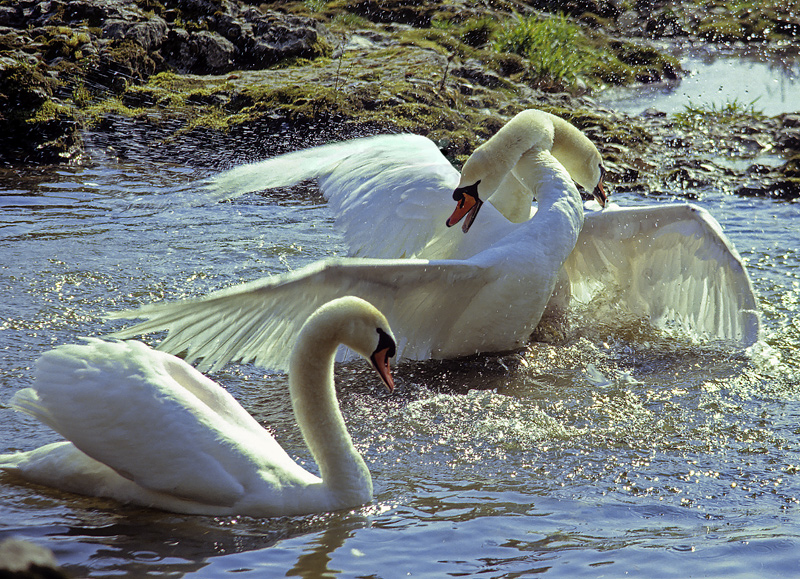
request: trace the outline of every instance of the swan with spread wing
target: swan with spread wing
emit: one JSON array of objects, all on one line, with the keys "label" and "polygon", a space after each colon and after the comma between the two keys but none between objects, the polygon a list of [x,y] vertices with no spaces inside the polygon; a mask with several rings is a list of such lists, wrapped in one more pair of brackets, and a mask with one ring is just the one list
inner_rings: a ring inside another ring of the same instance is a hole
[{"label": "swan with spread wing", "polygon": [[[531,190],[523,185],[512,170],[492,183],[482,180],[482,196],[471,195],[468,187],[474,183],[474,177],[460,175],[429,138],[413,135],[381,135],[299,151],[257,163],[237,167],[216,176],[209,185],[215,198],[230,198],[249,192],[316,178],[331,208],[351,255],[388,258],[466,259],[489,247],[533,213]],[[564,310],[571,303],[589,304],[599,296],[612,303],[617,312],[648,320],[658,327],[677,324],[698,338],[750,346],[759,339],[760,323],[752,284],[739,254],[709,212],[693,204],[666,204],[623,208],[612,205],[602,211],[587,211],[577,243],[562,267],[548,311]],[[511,123],[525,119],[530,130],[586,191],[593,192],[601,205],[605,204],[600,153],[587,137],[565,120],[537,109],[521,112]],[[463,214],[469,233],[463,235],[450,225]],[[451,221],[453,190],[464,184],[468,186],[457,194],[459,207]],[[473,157],[484,155],[479,147]]]}]

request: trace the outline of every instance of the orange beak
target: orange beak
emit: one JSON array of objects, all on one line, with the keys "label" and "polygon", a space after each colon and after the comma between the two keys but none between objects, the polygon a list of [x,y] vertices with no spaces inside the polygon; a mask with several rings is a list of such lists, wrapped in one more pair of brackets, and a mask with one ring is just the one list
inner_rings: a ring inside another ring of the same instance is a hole
[{"label": "orange beak", "polygon": [[483,203],[478,194],[478,181],[474,185],[458,188],[453,192],[453,198],[457,203],[456,208],[446,222],[447,227],[451,227],[460,221],[466,216],[467,218],[462,226],[462,232],[467,233],[474,221]]},{"label": "orange beak", "polygon": [[384,384],[391,393],[394,389],[394,385],[389,362],[390,358],[394,356],[396,348],[394,340],[386,333],[378,328],[379,338],[379,342],[377,348],[369,358]]}]

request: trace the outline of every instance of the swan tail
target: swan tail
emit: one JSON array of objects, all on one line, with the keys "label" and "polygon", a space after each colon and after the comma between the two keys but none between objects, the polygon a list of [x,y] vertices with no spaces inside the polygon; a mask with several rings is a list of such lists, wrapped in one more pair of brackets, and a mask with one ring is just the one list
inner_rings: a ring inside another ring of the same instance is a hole
[{"label": "swan tail", "polygon": [[27,414],[48,425],[48,414],[47,410],[42,404],[37,392],[31,388],[25,388],[15,393],[10,401],[10,405],[13,409]]}]

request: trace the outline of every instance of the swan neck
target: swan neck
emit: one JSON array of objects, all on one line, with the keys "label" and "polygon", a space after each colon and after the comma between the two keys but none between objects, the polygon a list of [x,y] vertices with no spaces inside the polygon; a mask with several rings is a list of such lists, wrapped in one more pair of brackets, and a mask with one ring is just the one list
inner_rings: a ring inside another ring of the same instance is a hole
[{"label": "swan neck", "polygon": [[358,504],[372,497],[372,482],[367,466],[354,447],[339,407],[334,384],[334,364],[336,351],[340,342],[335,326],[320,320],[321,324],[307,324],[299,335],[290,360],[289,375],[290,393],[295,416],[305,442],[318,465],[323,484],[345,504]]},{"label": "swan neck", "polygon": [[537,229],[549,231],[551,235],[564,235],[570,238],[564,240],[564,246],[573,246],[582,227],[584,218],[583,207],[580,195],[571,178],[561,163],[548,151],[529,151],[520,160],[513,171],[520,181],[532,191],[537,201],[538,210],[531,220]]}]

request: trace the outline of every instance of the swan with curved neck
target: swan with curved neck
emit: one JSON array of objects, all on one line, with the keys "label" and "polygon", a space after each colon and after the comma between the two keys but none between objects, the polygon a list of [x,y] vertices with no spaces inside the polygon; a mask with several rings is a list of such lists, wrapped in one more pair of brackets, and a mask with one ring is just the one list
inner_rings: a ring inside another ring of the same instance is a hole
[{"label": "swan with curved neck", "polygon": [[[452,166],[435,143],[425,137],[401,134],[362,138],[299,151],[225,171],[208,183],[214,197],[225,198],[315,178],[335,219],[335,227],[343,237],[351,256],[392,259],[413,257],[434,260],[466,259],[490,248],[533,214],[532,191],[519,181],[513,168],[502,178],[495,191],[481,190],[482,199],[488,197],[474,226],[466,235],[444,224],[449,218],[454,221],[451,197],[455,188],[472,186],[484,176],[472,174],[473,165],[482,170],[481,154],[468,162],[463,175]],[[649,319],[655,326],[682,326],[695,335],[749,346],[759,339],[760,329],[756,298],[743,261],[712,216],[697,206],[685,204],[651,204],[646,206],[588,212],[577,243],[561,270],[558,295],[552,296],[558,310],[571,302],[587,304],[598,295],[632,317]],[[565,120],[533,109],[522,113],[508,125],[529,126],[518,146],[499,147],[498,134],[481,147],[504,157],[506,150],[523,150],[536,138],[585,190],[594,193],[602,205],[605,198],[600,154],[589,139]],[[515,161],[501,158],[499,175]],[[527,267],[538,267],[534,257]]]},{"label": "swan with curved neck", "polygon": [[[537,109],[528,109],[518,114],[470,156],[461,173],[444,157],[436,144],[426,137],[410,134],[381,135],[350,140],[292,152],[262,161],[236,167],[219,174],[206,183],[206,189],[216,199],[228,199],[250,192],[291,185],[315,178],[335,217],[336,228],[342,234],[352,256],[390,258],[418,257],[434,259],[452,258],[466,237],[448,231],[454,193],[458,201],[464,199],[463,215],[473,210],[464,227],[469,228],[477,212],[473,204],[486,201],[513,223],[524,222],[532,216],[532,191],[521,184],[512,169],[525,151],[536,149],[549,151],[585,191],[592,193],[601,204],[605,203],[602,160],[597,148],[581,131],[564,119]],[[473,187],[480,178],[478,199],[463,196],[464,188]],[[493,232],[482,245],[486,247],[498,238]]]},{"label": "swan with curved neck", "polygon": [[153,350],[139,342],[109,342],[93,339],[82,345],[65,345],[44,354],[37,363],[35,386],[18,391],[11,401],[14,408],[31,414],[68,439],[32,451],[0,456],[0,468],[30,481],[78,493],[189,514],[273,516],[312,513],[353,507],[372,500],[372,482],[369,470],[352,443],[337,403],[333,381],[333,360],[339,343],[368,358],[389,390],[394,387],[388,363],[396,345],[385,316],[364,300],[347,296],[320,307],[302,327],[291,355],[289,385],[295,417],[320,471],[321,479],[296,464],[272,437],[224,389],[178,358]]}]

